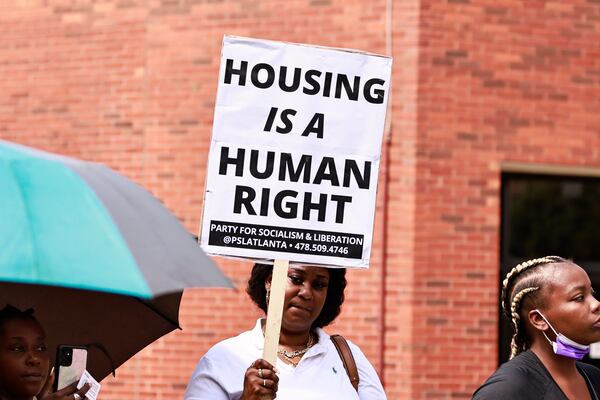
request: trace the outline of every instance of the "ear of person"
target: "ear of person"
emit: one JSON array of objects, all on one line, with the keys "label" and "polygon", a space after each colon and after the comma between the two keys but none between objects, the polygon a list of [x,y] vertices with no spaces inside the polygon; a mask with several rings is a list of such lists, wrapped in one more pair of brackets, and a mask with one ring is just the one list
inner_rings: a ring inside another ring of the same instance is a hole
[{"label": "ear of person", "polygon": [[537,310],[531,310],[528,314],[528,319],[532,326],[538,330],[543,331],[547,330],[549,328],[547,323]]}]

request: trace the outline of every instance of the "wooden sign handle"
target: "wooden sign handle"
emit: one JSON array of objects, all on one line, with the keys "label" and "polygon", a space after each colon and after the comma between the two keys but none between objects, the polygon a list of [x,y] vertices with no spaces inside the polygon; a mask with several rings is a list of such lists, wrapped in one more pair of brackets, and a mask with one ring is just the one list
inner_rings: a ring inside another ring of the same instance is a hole
[{"label": "wooden sign handle", "polygon": [[263,354],[263,358],[274,366],[276,366],[277,354],[278,349],[284,300],[287,283],[287,277],[289,264],[289,260],[275,259],[271,283],[270,293],[265,330],[265,337]]}]

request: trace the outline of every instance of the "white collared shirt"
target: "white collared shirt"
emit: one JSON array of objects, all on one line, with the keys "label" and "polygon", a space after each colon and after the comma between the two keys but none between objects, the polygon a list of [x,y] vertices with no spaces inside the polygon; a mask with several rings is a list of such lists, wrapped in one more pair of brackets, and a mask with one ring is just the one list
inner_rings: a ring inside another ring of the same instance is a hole
[{"label": "white collared shirt", "polygon": [[[348,343],[355,359],[359,374],[359,388],[358,395],[351,384],[340,357],[328,334],[317,327],[318,342],[308,350],[295,368],[277,358],[276,368],[279,372],[279,380],[277,400],[307,400],[330,399],[357,400],[385,400],[386,396],[375,370],[359,348],[350,341]],[[213,346],[200,360],[190,380],[184,398],[186,400],[236,400],[241,397],[245,372],[256,359],[262,358],[264,339],[259,318],[253,330],[222,341]]]}]

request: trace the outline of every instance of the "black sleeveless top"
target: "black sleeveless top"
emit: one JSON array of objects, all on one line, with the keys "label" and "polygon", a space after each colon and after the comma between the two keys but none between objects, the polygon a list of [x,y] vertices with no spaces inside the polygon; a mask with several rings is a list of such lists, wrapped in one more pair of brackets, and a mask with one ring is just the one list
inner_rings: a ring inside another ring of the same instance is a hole
[{"label": "black sleeveless top", "polygon": [[[569,400],[554,380],[537,356],[532,351],[525,351],[509,361],[501,365],[473,394],[472,400]],[[593,400],[600,400],[600,369],[588,364],[577,362],[577,368],[584,377]]]}]

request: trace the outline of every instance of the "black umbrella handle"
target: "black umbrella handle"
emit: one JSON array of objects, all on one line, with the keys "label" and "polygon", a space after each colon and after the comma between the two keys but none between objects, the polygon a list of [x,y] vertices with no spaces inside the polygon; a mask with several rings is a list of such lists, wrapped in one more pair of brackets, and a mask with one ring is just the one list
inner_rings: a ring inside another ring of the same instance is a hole
[{"label": "black umbrella handle", "polygon": [[116,369],[113,361],[112,358],[107,350],[104,345],[100,344],[102,343],[93,342],[86,345],[86,347],[90,348],[93,347],[97,348],[106,356],[110,363],[113,377],[116,377],[116,373],[115,371]]}]

